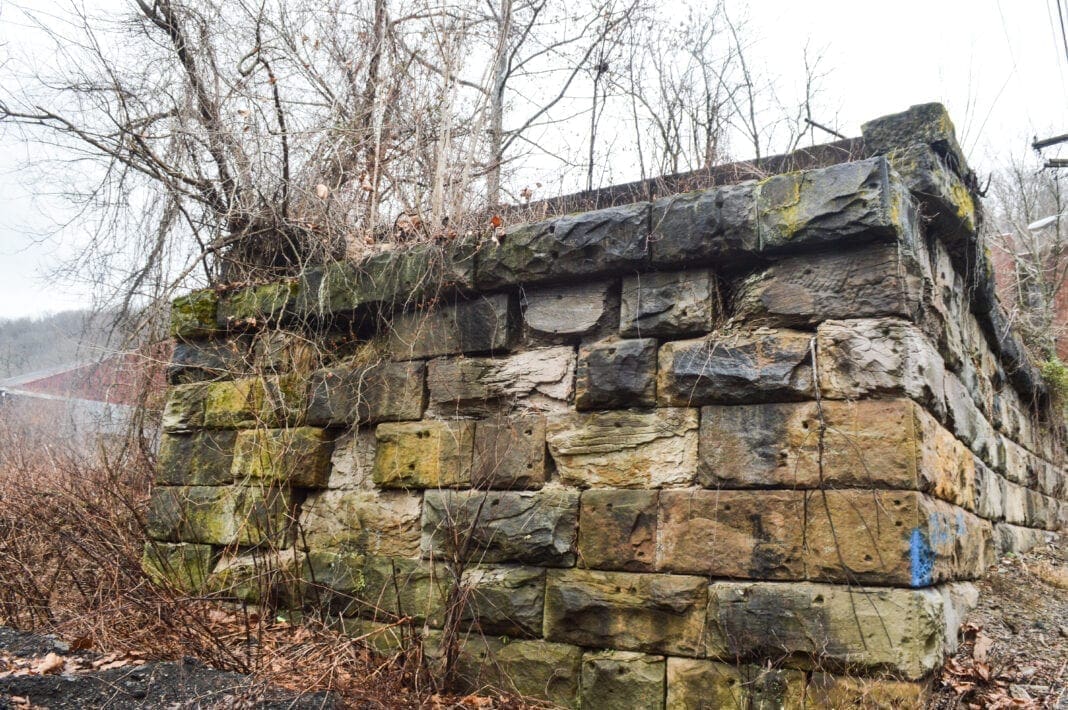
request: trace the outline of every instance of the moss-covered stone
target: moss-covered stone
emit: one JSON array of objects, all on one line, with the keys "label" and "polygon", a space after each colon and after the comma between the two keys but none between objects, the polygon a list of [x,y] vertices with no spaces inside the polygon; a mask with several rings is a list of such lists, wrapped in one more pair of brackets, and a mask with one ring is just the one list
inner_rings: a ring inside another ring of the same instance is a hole
[{"label": "moss-covered stone", "polygon": [[224,294],[219,300],[217,320],[220,327],[228,329],[247,327],[256,327],[277,321],[287,310],[291,310],[300,293],[301,283],[299,279],[287,279],[269,283],[250,286]]},{"label": "moss-covered stone", "polygon": [[185,485],[214,486],[227,484],[232,481],[231,468],[234,452],[236,433],[232,431],[204,431],[191,434],[174,434],[164,433],[161,438],[156,468],[157,474],[156,483],[166,485]]},{"label": "moss-covered stone", "polygon": [[171,319],[170,330],[172,337],[183,339],[192,339],[209,337],[217,331],[216,316],[219,301],[217,292],[212,289],[203,289],[174,300],[171,307]]},{"label": "moss-covered stone", "polygon": [[197,594],[203,591],[205,584],[214,564],[214,554],[212,545],[188,543],[174,544],[152,541],[145,544],[142,560],[142,569],[149,578],[157,584],[169,586],[181,592]]},{"label": "moss-covered stone", "polygon": [[470,421],[430,421],[380,424],[376,430],[376,455],[372,474],[375,484],[385,488],[430,488],[463,486],[470,485],[473,453],[474,423]]},{"label": "moss-covered stone", "polygon": [[403,491],[352,490],[329,490],[310,493],[301,508],[301,520],[302,539],[311,549],[356,552],[382,556],[417,557],[420,549],[420,521],[422,506],[422,494]]},{"label": "moss-covered stone", "polygon": [[149,504],[148,521],[148,535],[152,540],[172,542],[192,542],[219,545],[231,545],[237,536],[238,522],[235,509],[236,499],[234,486],[157,486],[153,488]]},{"label": "moss-covered stone", "polygon": [[386,362],[372,365],[345,365],[318,371],[311,378],[311,392],[307,419],[309,424],[320,426],[361,424],[394,421],[416,420],[421,417],[424,410],[426,366],[423,362]]},{"label": "moss-covered stone", "polygon": [[[741,665],[686,658],[667,658],[667,710],[690,710],[694,708],[751,708],[755,710],[800,710],[813,707],[806,704],[805,674],[801,671],[774,669],[751,665]],[[853,706],[843,704],[825,707],[842,708]]]},{"label": "moss-covered stone", "polygon": [[329,480],[333,439],[325,430],[311,427],[298,427],[286,429],[255,429],[242,431],[237,434],[232,466],[232,474],[235,479],[257,478],[269,482],[281,483],[304,488],[324,488]]},{"label": "moss-covered stone", "polygon": [[265,550],[265,551],[223,556],[214,567],[206,583],[206,589],[212,594],[253,604],[269,604],[292,608],[300,603],[303,592],[302,569],[304,565],[304,554],[294,550],[282,551]]},{"label": "moss-covered stone", "polygon": [[363,586],[356,591],[357,602],[353,609],[361,616],[378,621],[390,621],[404,617],[411,617],[419,623],[425,622],[431,627],[440,628],[443,622],[445,605],[452,582],[443,565],[420,560],[390,557],[368,557],[363,568]]},{"label": "moss-covered stone", "polygon": [[868,710],[898,710],[902,708],[917,708],[926,707],[931,694],[929,683],[900,681],[887,678],[869,678],[838,676],[825,673],[812,673],[807,689],[805,707],[817,710],[837,710],[841,708],[864,708]]},{"label": "moss-covered stone", "polygon": [[626,651],[587,652],[583,657],[580,699],[580,708],[641,708],[651,710],[663,709],[665,701],[665,658]]},{"label": "moss-covered stone", "polygon": [[263,381],[258,378],[244,378],[237,380],[205,383],[203,393],[203,425],[207,428],[217,429],[246,428],[261,424],[261,413],[265,397]]},{"label": "moss-covered stone", "polygon": [[237,522],[236,540],[238,544],[251,546],[268,545],[278,548],[287,547],[292,541],[294,515],[292,494],[288,487],[264,485],[234,486],[234,515]]}]

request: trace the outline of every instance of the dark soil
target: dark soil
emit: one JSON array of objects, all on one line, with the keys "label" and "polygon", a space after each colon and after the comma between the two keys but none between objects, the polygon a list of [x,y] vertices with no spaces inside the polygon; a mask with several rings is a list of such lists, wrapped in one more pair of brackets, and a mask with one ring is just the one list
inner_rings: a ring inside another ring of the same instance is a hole
[{"label": "dark soil", "polygon": [[[0,628],[0,710],[38,708],[81,710],[89,708],[164,708],[176,710],[211,708],[319,709],[337,707],[336,699],[327,693],[303,694],[264,686],[243,675],[214,670],[191,659],[175,662],[140,662],[128,659],[119,661],[120,667],[93,669],[92,662],[100,659],[98,654],[71,652],[66,644],[51,638]],[[48,654],[55,654],[67,662],[63,670],[44,674],[32,672],[48,659]]]}]

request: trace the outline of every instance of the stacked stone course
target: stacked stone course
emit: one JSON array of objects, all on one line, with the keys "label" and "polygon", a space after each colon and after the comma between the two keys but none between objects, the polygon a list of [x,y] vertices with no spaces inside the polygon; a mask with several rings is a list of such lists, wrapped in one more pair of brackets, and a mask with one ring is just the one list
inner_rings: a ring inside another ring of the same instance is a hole
[{"label": "stacked stone course", "polygon": [[1002,552],[1029,548],[1068,523],[1062,417],[994,297],[973,181],[943,108],[929,104],[865,124],[864,159],[510,227],[494,240],[420,246],[308,271],[297,279],[225,292],[199,291],[174,303],[175,350],[145,568],[181,587],[259,601],[266,589],[252,577],[287,570],[268,591],[294,602],[325,590],[345,630],[388,648],[395,619],[415,619],[428,654],[440,653],[444,626],[461,628],[458,674],[471,687],[495,686],[574,707],[842,707],[860,696],[888,706],[916,705],[930,676],[956,644],[959,621],[976,599],[974,581]]}]

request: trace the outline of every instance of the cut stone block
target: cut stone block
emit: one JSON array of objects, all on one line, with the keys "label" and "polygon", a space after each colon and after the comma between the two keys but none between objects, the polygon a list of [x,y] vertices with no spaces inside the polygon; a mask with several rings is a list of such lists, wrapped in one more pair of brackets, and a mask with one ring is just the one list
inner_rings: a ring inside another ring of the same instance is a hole
[{"label": "cut stone block", "polygon": [[168,389],[167,396],[161,421],[161,427],[164,432],[179,433],[188,432],[204,426],[204,404],[208,383],[193,383],[173,386]]},{"label": "cut stone block", "polygon": [[338,367],[320,371],[312,376],[307,423],[317,426],[350,425],[394,421],[417,420],[422,416],[424,405],[424,386],[426,366],[421,362],[399,362],[364,366]]},{"label": "cut stone block", "polygon": [[641,490],[590,489],[581,494],[580,524],[578,543],[579,564],[590,569],[632,571],[636,572],[653,571],[657,541],[657,518],[658,492]]},{"label": "cut stone block", "polygon": [[690,485],[694,479],[697,463],[698,423],[697,410],[664,408],[650,411],[627,410],[591,413],[576,413],[550,417],[547,427],[547,443],[562,480],[566,483],[583,487],[641,488]]},{"label": "cut stone block", "polygon": [[156,483],[166,485],[223,485],[232,481],[231,468],[234,451],[236,433],[232,431],[206,431],[192,434],[162,434],[156,468],[157,474]]},{"label": "cut stone block", "polygon": [[830,490],[808,492],[805,534],[805,560],[809,580],[924,587],[943,581],[977,578],[993,561],[993,537],[990,523],[956,507],[915,492],[897,491]]},{"label": "cut stone block", "polygon": [[320,608],[332,609],[338,613],[356,613],[360,606],[356,601],[356,595],[363,589],[365,556],[355,552],[333,552],[313,549],[307,552],[304,573],[306,594],[310,602]]},{"label": "cut stone block", "polygon": [[149,578],[157,584],[168,586],[185,593],[199,594],[204,590],[205,584],[214,564],[213,546],[204,544],[184,543],[174,544],[150,541],[145,544],[142,560],[142,569]]},{"label": "cut stone block", "polygon": [[944,370],[943,360],[914,325],[891,319],[859,319],[843,321],[828,321],[819,326],[817,343],[820,378],[819,386],[825,398],[849,399],[879,396],[906,395],[925,405],[941,419],[945,413]]},{"label": "cut stone block", "polygon": [[701,574],[711,577],[767,579],[803,579],[805,575],[804,555],[805,501],[802,491],[745,491],[665,490],[660,493],[657,550],[657,570],[675,573]]},{"label": "cut stone block", "polygon": [[429,490],[425,493],[422,523],[422,549],[424,557],[436,559],[452,559],[454,555],[463,552],[466,559],[486,563],[508,562],[552,567],[571,566],[575,560],[573,549],[577,526],[579,495],[575,491],[547,488],[536,492],[500,492]]},{"label": "cut stone block", "polygon": [[530,330],[538,334],[553,336],[579,336],[587,334],[612,320],[613,314],[609,311],[612,282],[605,281],[600,283],[562,286],[549,286],[524,291],[522,303],[525,322]]},{"label": "cut stone block", "polygon": [[927,683],[900,681],[882,678],[864,678],[845,676],[837,676],[817,671],[811,675],[807,689],[806,707],[831,710],[837,708],[863,707],[868,710],[898,710],[902,708],[917,708],[926,707],[931,694]]},{"label": "cut stone block", "polygon": [[281,545],[287,544],[290,521],[290,498],[287,490],[253,486],[155,486],[149,503],[148,522],[148,534],[151,539],[172,542],[190,542],[219,545],[241,544],[256,545],[269,541]]},{"label": "cut stone block", "polygon": [[249,338],[240,336],[233,336],[225,339],[191,342],[176,341],[167,369],[167,380],[170,385],[185,384],[202,381],[224,379],[245,374],[249,365]]},{"label": "cut stone block", "polygon": [[652,207],[652,233],[650,239],[652,262],[655,266],[689,266],[695,263],[713,262],[719,264],[752,260],[759,251],[759,243],[756,226],[756,208],[757,186],[755,181],[675,195],[656,200]]},{"label": "cut stone block", "polygon": [[1004,479],[994,471],[979,462],[976,462],[976,512],[979,516],[988,520],[995,521],[1004,519],[1005,514],[1004,503]]},{"label": "cut stone block", "polygon": [[202,289],[176,299],[172,302],[171,311],[170,330],[172,337],[184,340],[209,337],[217,331],[216,318],[216,313],[218,306],[218,293],[213,289]]},{"label": "cut stone block", "polygon": [[477,632],[515,637],[540,637],[542,633],[545,579],[545,570],[538,567],[492,566],[478,566],[465,569],[461,577],[464,605],[460,618],[468,626]]},{"label": "cut stone block", "polygon": [[298,603],[303,594],[302,570],[305,562],[303,553],[293,550],[282,551],[266,550],[240,554],[224,554],[214,567],[205,585],[211,593],[250,604],[276,604],[289,608]]},{"label": "cut stone block", "polygon": [[471,478],[474,432],[474,423],[470,421],[443,421],[428,420],[420,422],[379,424],[376,430],[376,452],[372,475],[376,485],[386,488],[432,488],[470,485]]},{"label": "cut stone block", "polygon": [[321,488],[326,486],[330,473],[330,462],[333,449],[333,440],[325,430],[311,427],[298,427],[285,429],[257,429],[241,431],[237,436],[232,465],[233,478],[238,481],[252,478],[306,488]]},{"label": "cut stone block", "polygon": [[393,359],[399,360],[428,358],[446,355],[500,351],[509,349],[514,339],[514,325],[511,310],[511,300],[509,294],[496,294],[450,305],[443,305],[425,310],[398,314],[390,320],[387,348]]},{"label": "cut stone block", "polygon": [[516,408],[546,411],[566,409],[573,393],[576,356],[572,347],[553,347],[536,349],[501,358],[447,358],[431,360],[428,369],[428,385],[431,412],[442,416],[483,415],[505,409]]},{"label": "cut stone block", "polygon": [[620,324],[620,334],[629,337],[666,337],[706,333],[712,329],[713,320],[718,313],[719,295],[712,271],[683,271],[679,272],[652,272],[626,278],[623,282]]},{"label": "cut stone block", "polygon": [[649,202],[628,205],[569,215],[538,223],[517,225],[506,229],[497,244],[484,244],[478,253],[476,283],[479,289],[492,289],[520,284],[531,284],[561,279],[570,276],[594,276],[641,268],[647,263],[650,210]]},{"label": "cut stone block", "polygon": [[917,319],[923,306],[923,276],[917,263],[895,244],[886,244],[830,253],[811,254],[784,259],[744,280],[735,295],[733,316],[744,323],[761,323],[782,327],[808,326],[832,319],[890,316]]},{"label": "cut stone block", "polygon": [[664,343],[660,350],[657,395],[661,406],[693,406],[703,404],[807,399],[813,396],[811,349],[811,335],[794,331],[758,329],[752,332],[720,332],[702,339]]},{"label": "cut stone block", "polygon": [[[813,706],[806,704],[806,691],[805,674],[800,671],[763,668],[755,665],[738,665],[695,659],[673,657],[667,659],[667,699],[666,706],[668,710],[690,710],[694,708],[779,708],[783,710],[802,710]],[[845,705],[816,707],[841,708]]]},{"label": "cut stone block", "polygon": [[336,440],[331,460],[331,471],[329,487],[336,489],[374,489],[372,473],[376,451],[376,440],[374,426],[350,431],[340,435]]},{"label": "cut stone block", "polygon": [[622,651],[586,652],[583,657],[580,706],[586,708],[638,708],[657,710],[664,708],[665,694],[665,657]]},{"label": "cut stone block", "polygon": [[699,481],[707,488],[742,488],[767,487],[816,488],[824,486],[921,490],[970,510],[975,508],[975,457],[919,405],[906,398],[849,402],[822,401],[822,462],[820,458],[821,409],[815,402],[721,406],[702,408]]},{"label": "cut stone block", "polygon": [[1051,534],[1046,531],[1004,523],[998,523],[994,526],[995,548],[998,556],[1010,553],[1024,553],[1039,545],[1046,544]]},{"label": "cut stone block", "polygon": [[613,409],[656,405],[657,341],[652,339],[637,339],[599,342],[580,348],[577,374],[575,406],[580,410]]},{"label": "cut stone block", "polygon": [[945,644],[945,597],[936,589],[859,588],[825,584],[716,582],[710,586],[706,646],[707,655],[731,661],[737,658],[774,658],[792,667],[846,668],[853,670],[888,671],[910,679],[920,679],[943,664]]},{"label": "cut stone block", "polygon": [[449,575],[442,565],[419,560],[388,557],[368,557],[363,568],[355,606],[349,611],[358,611],[359,615],[377,621],[390,621],[408,616],[418,623],[426,622],[431,627],[440,628],[443,621],[444,611],[451,584]]},{"label": "cut stone block", "polygon": [[300,521],[303,541],[310,549],[324,551],[343,551],[391,557],[418,557],[420,547],[422,498],[420,494],[400,491],[344,490],[331,490],[311,493],[302,506]]},{"label": "cut stone block", "polygon": [[549,640],[591,647],[693,656],[702,653],[707,583],[702,577],[640,574],[573,569],[549,571],[547,579],[545,618],[545,636]]},{"label": "cut stone block", "polygon": [[472,486],[478,489],[511,490],[540,489],[547,480],[546,426],[544,417],[537,415],[528,416],[502,417],[478,421],[475,426],[474,457],[472,476]]},{"label": "cut stone block", "polygon": [[276,323],[287,311],[291,311],[300,294],[301,284],[299,279],[293,278],[249,286],[224,293],[220,296],[217,312],[217,322],[220,328],[226,329],[253,328],[269,323]]}]

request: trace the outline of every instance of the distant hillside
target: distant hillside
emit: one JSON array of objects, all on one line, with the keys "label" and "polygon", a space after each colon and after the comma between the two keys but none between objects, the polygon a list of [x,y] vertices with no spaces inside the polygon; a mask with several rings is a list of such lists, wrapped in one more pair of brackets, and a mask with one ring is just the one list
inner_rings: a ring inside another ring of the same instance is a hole
[{"label": "distant hillside", "polygon": [[0,379],[26,373],[98,358],[106,341],[106,325],[99,316],[94,317],[90,311],[69,311],[37,318],[0,319]]}]

